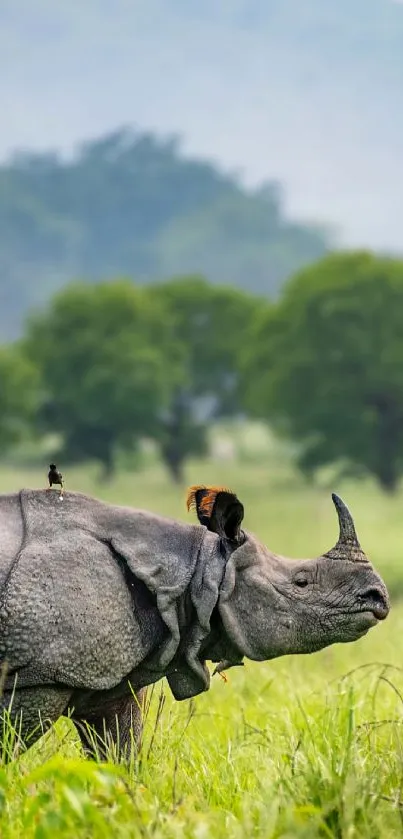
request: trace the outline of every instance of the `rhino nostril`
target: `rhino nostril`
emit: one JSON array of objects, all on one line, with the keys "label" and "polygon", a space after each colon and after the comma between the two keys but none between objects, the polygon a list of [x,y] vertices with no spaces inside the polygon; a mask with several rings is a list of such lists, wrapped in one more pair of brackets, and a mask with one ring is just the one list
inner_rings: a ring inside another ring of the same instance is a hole
[{"label": "rhino nostril", "polygon": [[381,620],[386,618],[389,612],[389,603],[387,595],[380,588],[372,586],[362,594],[362,600],[368,610],[372,611],[377,619]]}]

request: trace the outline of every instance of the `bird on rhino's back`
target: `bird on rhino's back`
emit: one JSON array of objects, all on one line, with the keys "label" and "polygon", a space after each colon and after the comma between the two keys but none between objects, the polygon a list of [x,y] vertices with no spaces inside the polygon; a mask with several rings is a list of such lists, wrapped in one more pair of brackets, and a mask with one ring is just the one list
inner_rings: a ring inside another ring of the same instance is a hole
[{"label": "bird on rhino's back", "polygon": [[243,657],[261,661],[293,653],[311,653],[330,644],[357,640],[390,611],[386,586],[361,550],[349,510],[337,496],[332,496],[339,518],[340,536],[334,548],[314,560],[292,560],[273,553],[242,527],[244,508],[235,494],[222,488],[192,487],[188,494],[188,509],[195,508],[199,524],[187,524],[135,509],[110,505],[77,493],[67,493],[61,506],[52,492],[28,490],[0,497],[0,660],[6,668],[2,705],[22,720],[23,737],[29,744],[40,735],[38,719],[51,723],[68,711],[77,724],[83,745],[88,746],[84,723],[89,723],[103,739],[106,732],[126,753],[141,728],[141,702],[144,688],[166,676],[175,699],[186,699],[210,688],[210,675],[205,661],[216,662],[218,671],[243,663]]}]

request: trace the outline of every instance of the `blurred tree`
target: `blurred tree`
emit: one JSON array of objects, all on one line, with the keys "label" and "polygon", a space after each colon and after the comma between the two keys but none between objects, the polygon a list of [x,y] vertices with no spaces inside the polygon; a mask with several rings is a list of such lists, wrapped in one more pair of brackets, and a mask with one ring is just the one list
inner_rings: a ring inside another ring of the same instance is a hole
[{"label": "blurred tree", "polygon": [[27,360],[17,347],[13,346],[0,347],[0,453],[4,454],[11,446],[19,442],[28,434],[39,402],[39,377],[33,364]]},{"label": "blurred tree", "polygon": [[242,410],[239,388],[239,357],[244,348],[245,338],[258,311],[266,309],[268,302],[229,287],[215,286],[200,277],[183,277],[149,287],[149,298],[168,312],[173,331],[172,341],[175,347],[181,348],[181,378],[172,394],[168,410],[162,420],[160,437],[162,455],[176,480],[181,480],[185,460],[191,455],[202,455],[206,450],[208,426],[213,420],[234,415]]},{"label": "blurred tree", "polygon": [[158,437],[161,456],[173,479],[177,483],[183,482],[183,470],[186,460],[192,456],[204,457],[208,450],[208,424],[195,417],[194,406],[187,387],[178,385],[173,392],[170,405],[161,419]]},{"label": "blurred tree", "polygon": [[245,404],[255,415],[269,419],[279,429],[301,444],[299,465],[306,473],[313,474],[320,466],[344,459],[356,469],[373,474],[385,490],[394,492],[403,469],[403,262],[362,252],[333,254],[296,276],[286,287],[280,301],[270,312],[263,313],[250,336],[250,347],[245,363]]},{"label": "blurred tree", "polygon": [[260,189],[246,190],[236,177],[222,174],[213,164],[185,158],[176,139],[161,140],[153,135],[122,129],[86,144],[70,159],[64,160],[56,154],[18,154],[0,166],[0,329],[6,337],[15,336],[27,309],[45,304],[51,295],[75,276],[93,282],[117,276],[132,276],[150,282],[159,277],[198,270],[216,282],[229,281],[248,290],[265,294],[275,291],[290,273],[322,255],[327,249],[327,234],[306,225],[290,223],[285,217],[281,190],[273,182]]},{"label": "blurred tree", "polygon": [[168,317],[156,300],[151,302],[144,291],[125,281],[92,286],[72,285],[55,297],[45,313],[32,319],[28,326],[25,346],[28,353],[37,363],[42,375],[45,398],[41,415],[43,428],[62,433],[67,458],[79,460],[93,458],[101,462],[107,477],[113,472],[116,446],[128,450],[135,446],[140,437],[158,435],[161,411],[168,405],[172,389],[176,383],[178,353],[173,345]]},{"label": "blurred tree", "polygon": [[164,275],[187,274],[196,270],[216,283],[229,283],[247,291],[269,295],[275,293],[282,281],[290,276],[303,265],[314,261],[324,253],[324,234],[320,229],[283,222],[280,199],[273,189],[272,201],[266,193],[245,194],[236,190],[224,192],[216,199],[186,215],[177,217],[163,230],[156,244]]}]

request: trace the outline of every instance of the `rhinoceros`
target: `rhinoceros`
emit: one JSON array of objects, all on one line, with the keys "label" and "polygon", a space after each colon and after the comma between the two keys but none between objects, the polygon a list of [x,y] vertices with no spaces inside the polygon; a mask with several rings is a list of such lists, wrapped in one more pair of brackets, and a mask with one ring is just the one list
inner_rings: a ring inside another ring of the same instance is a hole
[{"label": "rhinoceros", "polygon": [[188,495],[188,509],[195,508],[198,524],[183,523],[140,510],[111,505],[79,493],[67,492],[62,504],[54,490],[28,490],[0,496],[0,662],[3,666],[2,714],[5,708],[19,725],[22,739],[29,745],[43,733],[43,728],[68,713],[75,722],[84,747],[89,748],[88,731],[108,739],[128,755],[141,730],[141,703],[145,688],[165,676],[175,699],[184,700],[210,688],[210,674],[205,661],[216,663],[218,671],[243,663],[244,657],[260,662],[289,654],[311,653],[334,643],[355,641],[389,613],[387,588],[362,551],[350,513],[340,497],[332,495],[339,519],[339,538],[334,548],[314,560],[292,560],[270,552],[255,536],[241,528],[245,509],[235,494],[223,488],[192,487]]}]

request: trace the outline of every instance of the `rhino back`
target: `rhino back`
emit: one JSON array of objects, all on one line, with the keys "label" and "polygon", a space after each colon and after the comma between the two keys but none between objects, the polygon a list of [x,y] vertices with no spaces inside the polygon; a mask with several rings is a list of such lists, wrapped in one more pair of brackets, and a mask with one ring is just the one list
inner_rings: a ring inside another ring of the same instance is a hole
[{"label": "rhino back", "polygon": [[18,560],[8,569],[0,603],[0,655],[6,658],[12,671],[19,670],[25,683],[37,683],[45,679],[84,688],[107,689],[117,684],[145,657],[164,631],[158,611],[137,586],[134,593],[127,583],[125,572],[102,531],[98,528],[96,511],[103,506],[92,499],[69,493],[61,504],[56,493],[22,493],[23,526],[19,532],[20,538]]},{"label": "rhino back", "polygon": [[3,586],[12,565],[20,550],[23,539],[24,532],[20,498],[18,493],[4,495],[0,495],[0,592]]}]

